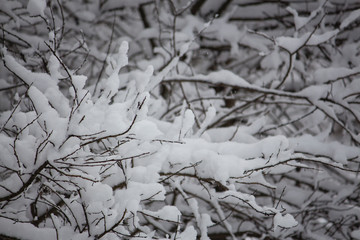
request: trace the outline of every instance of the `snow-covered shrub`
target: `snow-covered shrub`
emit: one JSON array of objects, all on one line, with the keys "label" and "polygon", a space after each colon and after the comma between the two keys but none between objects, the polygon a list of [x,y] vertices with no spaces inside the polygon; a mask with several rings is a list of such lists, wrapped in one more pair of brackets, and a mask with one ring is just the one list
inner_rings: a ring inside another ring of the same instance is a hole
[{"label": "snow-covered shrub", "polygon": [[0,236],[12,239],[286,239],[359,239],[359,185],[360,73],[359,43],[360,3],[348,0],[345,7],[340,1],[283,1],[279,3],[256,1],[111,1],[49,1],[41,0],[19,1],[0,0],[0,18],[2,33],[0,84]]}]

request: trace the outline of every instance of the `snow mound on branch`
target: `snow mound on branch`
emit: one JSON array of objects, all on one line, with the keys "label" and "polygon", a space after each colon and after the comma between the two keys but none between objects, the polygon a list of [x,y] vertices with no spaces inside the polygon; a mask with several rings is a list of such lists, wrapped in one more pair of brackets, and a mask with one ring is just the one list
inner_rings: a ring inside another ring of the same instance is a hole
[{"label": "snow mound on branch", "polygon": [[360,73],[360,67],[359,67],[352,69],[347,68],[343,67],[332,67],[328,68],[321,68],[316,70],[313,75],[314,81],[316,81],[318,83],[323,83],[327,82],[332,81],[350,76],[356,74]]},{"label": "snow mound on branch", "polygon": [[340,26],[340,29],[344,29],[345,28],[354,21],[358,18],[360,17],[360,9],[358,9],[353,11],[352,11],[349,16],[345,18],[342,22]]},{"label": "snow mound on branch", "polygon": [[157,211],[142,210],[144,213],[154,217],[155,218],[160,219],[166,221],[178,222],[179,221],[181,216],[181,212],[174,206],[164,206],[164,207]]},{"label": "snow mound on branch", "polygon": [[47,74],[45,73],[35,73],[27,69],[16,61],[13,57],[5,52],[5,55],[3,59],[6,65],[11,71],[16,72],[19,77],[28,85],[33,85],[43,92],[47,89],[50,88],[58,88],[57,83],[59,83]]},{"label": "snow mound on branch", "polygon": [[352,231],[350,235],[351,235],[351,237],[356,239],[359,240],[360,238],[360,229]]},{"label": "snow mound on branch", "polygon": [[289,37],[285,36],[277,37],[276,40],[277,44],[284,49],[291,53],[294,53],[304,46],[318,45],[322,43],[326,42],[335,36],[339,33],[339,30],[332,30],[319,35],[309,32],[308,32],[304,34],[300,37]]},{"label": "snow mound on branch", "polygon": [[196,240],[197,235],[197,231],[195,230],[193,226],[188,226],[180,235],[180,239],[185,240]]},{"label": "snow mound on branch", "polygon": [[360,155],[360,149],[356,147],[349,146],[343,145],[338,142],[331,142],[325,143],[320,141],[314,137],[310,135],[304,135],[299,137],[293,138],[289,138],[290,145],[295,151],[304,152],[312,152],[314,155],[325,156],[329,157],[334,160],[340,163],[345,164],[347,163],[347,159],[355,158]]},{"label": "snow mound on branch", "polygon": [[286,228],[290,228],[295,227],[298,223],[294,218],[293,216],[289,214],[285,214],[284,217],[279,211],[274,217],[274,231],[279,227]]},{"label": "snow mound on branch", "polygon": [[44,11],[46,7],[46,0],[29,0],[27,7],[27,10],[30,14],[32,16],[41,15],[39,16],[45,17]]},{"label": "snow mound on branch", "polygon": [[209,83],[218,84],[223,84],[236,86],[243,87],[247,87],[251,86],[246,80],[239,76],[228,70],[218,70],[220,71],[212,72],[207,75],[200,74],[192,76],[193,77],[179,76],[174,75],[176,76],[171,77],[171,79],[180,80],[178,81],[184,80],[205,81]]},{"label": "snow mound on branch", "polygon": [[7,235],[13,237],[21,239],[27,239],[32,240],[43,239],[45,235],[48,240],[54,239],[56,239],[56,234],[55,229],[49,228],[40,228],[34,227],[34,225],[30,223],[23,223],[15,222],[11,220],[3,218],[0,218],[0,232],[3,233],[7,233]]}]

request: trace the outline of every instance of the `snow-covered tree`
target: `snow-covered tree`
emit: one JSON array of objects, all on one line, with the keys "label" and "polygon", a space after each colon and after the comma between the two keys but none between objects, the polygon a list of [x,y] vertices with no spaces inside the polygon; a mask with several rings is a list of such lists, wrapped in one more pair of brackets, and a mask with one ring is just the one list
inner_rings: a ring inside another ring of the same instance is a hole
[{"label": "snow-covered tree", "polygon": [[358,175],[360,166],[360,51],[359,45],[360,21],[360,2],[356,0],[286,0],[282,1],[230,0],[96,0],[90,1],[0,0],[1,55],[0,86],[0,238],[9,239],[306,239],[360,239],[360,180]]}]

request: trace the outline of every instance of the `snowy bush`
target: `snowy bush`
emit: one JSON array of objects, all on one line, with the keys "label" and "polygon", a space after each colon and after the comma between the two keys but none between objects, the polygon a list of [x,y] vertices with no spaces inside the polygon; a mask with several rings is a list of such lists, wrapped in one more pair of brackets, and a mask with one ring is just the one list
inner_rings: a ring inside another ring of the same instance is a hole
[{"label": "snowy bush", "polygon": [[52,1],[38,0],[20,1],[0,0],[1,43],[0,102],[0,238],[13,239],[328,239],[360,239],[359,177],[360,157],[360,54],[359,41],[360,21],[360,4],[357,0],[343,1],[211,1],[196,0],[116,1]]}]

